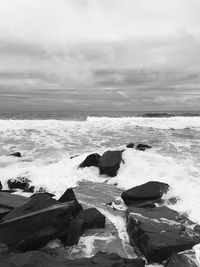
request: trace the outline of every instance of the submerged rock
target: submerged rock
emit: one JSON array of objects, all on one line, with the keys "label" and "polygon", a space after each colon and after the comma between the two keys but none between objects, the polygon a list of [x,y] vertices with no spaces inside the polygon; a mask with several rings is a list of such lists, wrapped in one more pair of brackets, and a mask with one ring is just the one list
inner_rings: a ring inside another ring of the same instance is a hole
[{"label": "submerged rock", "polygon": [[16,177],[18,178],[10,179],[9,179],[7,183],[8,183],[8,187],[11,189],[20,189],[26,192],[32,192],[33,194],[34,190],[34,186],[30,186],[31,180],[27,179],[29,178],[23,177]]},{"label": "submerged rock", "polygon": [[195,223],[186,218],[182,216],[178,213],[166,207],[152,208],[148,208],[144,209],[138,208],[131,206],[128,210],[128,217],[127,230],[129,238],[131,245],[135,248],[136,252],[139,256],[144,256],[148,262],[154,263],[161,262],[166,259],[174,252],[178,252],[183,251],[187,249],[191,249],[194,245],[200,243],[200,235],[199,231],[195,231]]},{"label": "submerged rock", "polygon": [[89,167],[93,166],[97,167],[99,164],[99,160],[101,156],[97,153],[92,154],[88,155],[84,161],[79,165],[79,168]]},{"label": "submerged rock", "polygon": [[106,151],[101,157],[99,163],[100,174],[105,174],[111,177],[112,177],[116,176],[118,171],[120,167],[120,163],[122,162],[122,152],[124,151]]},{"label": "submerged rock", "polygon": [[72,202],[63,203],[58,204],[36,211],[17,217],[10,219],[0,223],[0,242],[6,244],[11,247],[13,247],[22,251],[26,251],[38,248],[45,245],[49,241],[53,239],[61,237],[68,232],[71,221],[74,217],[73,213],[76,213],[77,209],[77,203],[72,201]]},{"label": "submerged rock", "polygon": [[136,147],[137,150],[144,151],[147,149],[153,148],[151,146],[144,144],[138,144]]},{"label": "submerged rock", "polygon": [[21,157],[22,157],[20,152],[13,152],[15,153],[8,154],[8,156]]},{"label": "submerged rock", "polygon": [[173,253],[169,258],[164,266],[165,267],[199,267],[200,265],[200,264],[197,260],[196,255],[194,250],[188,250],[183,252],[177,253]]},{"label": "submerged rock", "polygon": [[33,266],[42,267],[69,267],[67,266],[75,267],[79,266],[88,267],[112,267],[116,266],[117,267],[145,267],[145,262],[141,259],[125,259],[121,257],[114,253],[108,254],[100,252],[94,256],[90,258],[83,258],[71,260],[60,260],[53,257],[42,252],[36,251],[32,251],[26,253],[13,255],[5,257],[0,259],[0,266],[11,267]]},{"label": "submerged rock", "polygon": [[145,202],[148,201],[156,201],[161,199],[162,195],[168,191],[169,187],[169,185],[168,184],[154,181],[149,181],[151,182],[148,182],[139,186],[137,186],[125,191],[121,194],[121,197],[126,205],[132,205]]}]

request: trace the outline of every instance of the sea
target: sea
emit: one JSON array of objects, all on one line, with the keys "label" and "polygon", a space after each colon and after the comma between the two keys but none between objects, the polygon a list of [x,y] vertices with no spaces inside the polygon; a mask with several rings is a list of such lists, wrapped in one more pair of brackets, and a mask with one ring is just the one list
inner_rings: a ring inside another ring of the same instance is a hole
[{"label": "sea", "polygon": [[[95,183],[106,191],[107,185],[110,190],[123,190],[151,181],[158,181],[167,183],[171,186],[169,192],[163,196],[164,201],[175,196],[178,200],[176,204],[166,203],[169,207],[185,215],[196,223],[200,223],[200,112],[101,112],[43,112],[39,112],[0,113],[0,181],[6,189],[8,179],[20,177],[27,177],[36,188],[42,188],[58,197],[68,188],[77,188],[82,183],[86,183],[89,189]],[[94,167],[79,169],[78,167],[88,154],[93,153],[101,154],[107,150],[118,150],[125,149],[122,155],[124,161],[121,165],[117,176],[112,178],[100,176],[98,169]],[[136,145],[142,143],[153,147],[145,151],[139,151],[135,149],[126,148],[127,144],[132,142]],[[18,158],[8,156],[11,152],[21,151],[22,157]]]}]

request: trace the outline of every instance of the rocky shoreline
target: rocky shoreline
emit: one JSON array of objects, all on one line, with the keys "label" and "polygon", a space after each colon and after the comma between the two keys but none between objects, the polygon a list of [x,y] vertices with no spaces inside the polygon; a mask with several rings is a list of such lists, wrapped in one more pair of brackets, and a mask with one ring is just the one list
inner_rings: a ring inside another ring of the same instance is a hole
[{"label": "rocky shoreline", "polygon": [[[194,247],[200,243],[200,226],[181,214],[167,207],[162,197],[169,189],[170,185],[156,181],[151,181],[125,191],[104,183],[81,182],[76,189],[66,188],[65,193],[57,200],[55,196],[41,188],[39,192],[35,192],[35,188],[31,185],[31,181],[25,177],[16,177],[7,181],[9,191],[1,186],[0,197],[0,266],[21,266],[64,266],[131,266],[142,267],[151,264],[161,264],[166,267],[190,266],[194,267],[199,266],[198,256]],[[122,154],[124,150],[117,151],[107,151],[101,155],[96,153],[88,155],[83,162],[79,164],[78,168],[97,167],[101,175],[109,177],[116,176],[122,162],[123,164]],[[93,248],[88,255],[83,254],[79,245],[85,237],[86,243],[92,239]],[[152,147],[144,144],[138,144],[135,148],[144,152]],[[19,190],[30,193],[29,197],[20,196],[15,190]],[[134,149],[134,144],[130,142],[125,149]],[[172,204],[179,200],[174,198],[166,200]],[[19,157],[21,153],[17,152],[9,156]],[[56,240],[57,246],[48,245]],[[67,253],[66,247],[69,252],[71,248],[74,253]]]}]

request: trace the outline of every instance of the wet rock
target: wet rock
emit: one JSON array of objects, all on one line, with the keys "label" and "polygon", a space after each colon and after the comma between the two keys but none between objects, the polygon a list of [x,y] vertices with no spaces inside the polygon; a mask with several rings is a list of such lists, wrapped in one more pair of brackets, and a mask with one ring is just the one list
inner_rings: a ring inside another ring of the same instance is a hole
[{"label": "wet rock", "polygon": [[34,190],[34,186],[30,186],[31,180],[27,179],[29,178],[23,177],[19,177],[12,179],[8,180],[8,187],[11,189],[20,189],[26,192],[32,192],[33,194]]},{"label": "wet rock", "polygon": [[125,147],[130,148],[134,148],[134,143],[130,143]]},{"label": "wet rock", "polygon": [[8,193],[4,192],[0,192],[0,207],[5,208],[13,209],[19,207],[23,205],[30,200],[28,199],[30,198],[28,198],[21,196]]},{"label": "wet rock", "polygon": [[79,166],[79,168],[89,167],[93,166],[97,167],[99,164],[99,160],[101,156],[97,153],[93,153],[95,154],[91,154],[88,156],[86,158]]},{"label": "wet rock", "polygon": [[165,267],[199,267],[200,265],[197,260],[196,257],[195,251],[193,250],[188,250],[183,252],[177,253],[173,253],[169,258],[164,266]]},{"label": "wet rock", "polygon": [[63,195],[59,198],[58,202],[63,203],[63,202],[74,201],[78,202],[76,198],[75,194],[72,188],[68,188],[70,189],[67,189]]},{"label": "wet rock", "polygon": [[30,197],[28,202],[21,206],[16,208],[12,211],[6,216],[2,219],[5,221],[5,220],[9,220],[13,218],[19,217],[24,215],[30,213],[49,207],[53,205],[58,204],[58,201],[52,198],[52,195],[48,193],[36,193]]},{"label": "wet rock", "polygon": [[120,267],[145,267],[145,262],[141,259],[125,259],[121,257],[114,253],[108,254],[100,252],[94,256],[90,258],[83,258],[71,260],[70,259],[66,260],[60,260],[53,257],[42,252],[36,251],[33,251],[21,254],[17,254],[6,258],[0,259],[0,266],[11,267],[33,266],[42,267],[76,267],[80,266],[85,267],[115,267],[113,266]]},{"label": "wet rock", "polygon": [[136,252],[139,256],[144,255],[148,262],[153,263],[161,262],[169,257],[173,252],[178,252],[193,248],[192,247],[200,242],[200,234],[194,230],[195,223],[177,213],[177,212],[170,209],[166,207],[152,208],[148,208],[144,209],[138,208],[131,206],[128,210],[128,214],[127,231],[129,236],[130,244],[134,247]]},{"label": "wet rock", "polygon": [[123,192],[121,196],[121,197],[126,205],[132,205],[145,202],[148,201],[156,201],[161,199],[162,195],[168,191],[169,187],[169,185],[168,184],[154,181],[149,181],[151,182],[148,182],[139,186],[137,186]]},{"label": "wet rock", "polygon": [[144,144],[138,144],[136,147],[137,150],[144,151],[147,149],[153,148],[151,146]]},{"label": "wet rock", "polygon": [[3,187],[2,188],[2,184],[0,180],[0,191],[1,191]]},{"label": "wet rock", "polygon": [[77,218],[72,220],[67,233],[60,238],[60,239],[65,246],[69,246],[73,245],[78,244],[78,242],[80,238],[83,234],[85,230],[85,229],[84,225],[85,221],[84,219],[77,219]]},{"label": "wet rock", "polygon": [[100,174],[105,174],[111,177],[112,177],[116,176],[118,171],[120,167],[120,163],[122,162],[122,152],[124,151],[106,151],[101,157],[99,163]]},{"label": "wet rock", "polygon": [[73,202],[62,203],[51,206],[40,210],[25,214],[25,215],[10,219],[0,223],[0,242],[5,244],[11,247],[18,249],[22,251],[26,251],[38,248],[45,245],[49,241],[61,237],[67,233],[68,229],[73,218],[73,214],[77,209],[77,203],[72,201]]},{"label": "wet rock", "polygon": [[22,157],[20,152],[15,152],[8,155],[8,156],[21,157]]},{"label": "wet rock", "polygon": [[84,221],[84,226],[83,224],[84,229],[97,228],[104,228],[105,226],[105,216],[95,208],[88,208],[90,209],[83,210],[80,212],[76,218],[79,219],[83,219]]}]

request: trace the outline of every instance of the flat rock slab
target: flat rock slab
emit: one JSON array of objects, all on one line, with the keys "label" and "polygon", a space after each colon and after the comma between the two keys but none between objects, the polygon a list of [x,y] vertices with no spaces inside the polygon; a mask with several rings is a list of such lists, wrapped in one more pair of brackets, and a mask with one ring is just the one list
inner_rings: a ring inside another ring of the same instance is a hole
[{"label": "flat rock slab", "polygon": [[73,212],[76,207],[77,203],[73,202],[67,202],[69,203],[58,204],[30,213],[24,215],[19,217],[10,219],[0,223],[0,242],[12,247],[25,251],[35,249],[44,245],[49,241],[55,238],[58,238],[63,235],[67,233],[67,229],[70,224]]},{"label": "flat rock slab", "polygon": [[29,198],[28,198],[21,196],[8,193],[4,192],[0,192],[0,207],[4,207],[13,209],[19,207],[23,205],[29,201]]},{"label": "flat rock slab", "polygon": [[35,251],[31,251],[23,254],[14,255],[10,257],[7,257],[3,259],[0,259],[0,266],[9,267],[35,266],[40,267],[76,267],[80,266],[87,267],[115,267],[113,266],[122,267],[144,267],[145,265],[144,261],[140,259],[125,259],[120,257],[114,253],[109,254],[103,253],[97,253],[94,257],[90,258],[84,258],[72,260],[66,260],[62,261],[54,258],[53,257],[42,252]]},{"label": "flat rock slab", "polygon": [[196,255],[194,250],[188,250],[183,252],[177,253],[173,253],[167,261],[164,267],[198,267],[200,266],[200,264],[197,260]]},{"label": "flat rock slab", "polygon": [[130,242],[135,249],[138,255],[144,255],[148,262],[161,262],[166,259],[174,252],[178,252],[190,249],[196,244],[200,243],[200,233],[198,225],[197,225],[188,219],[184,217],[179,215],[177,212],[166,207],[152,208],[147,208],[145,209],[133,207],[129,207],[128,212],[128,219],[127,230],[129,237]]}]

